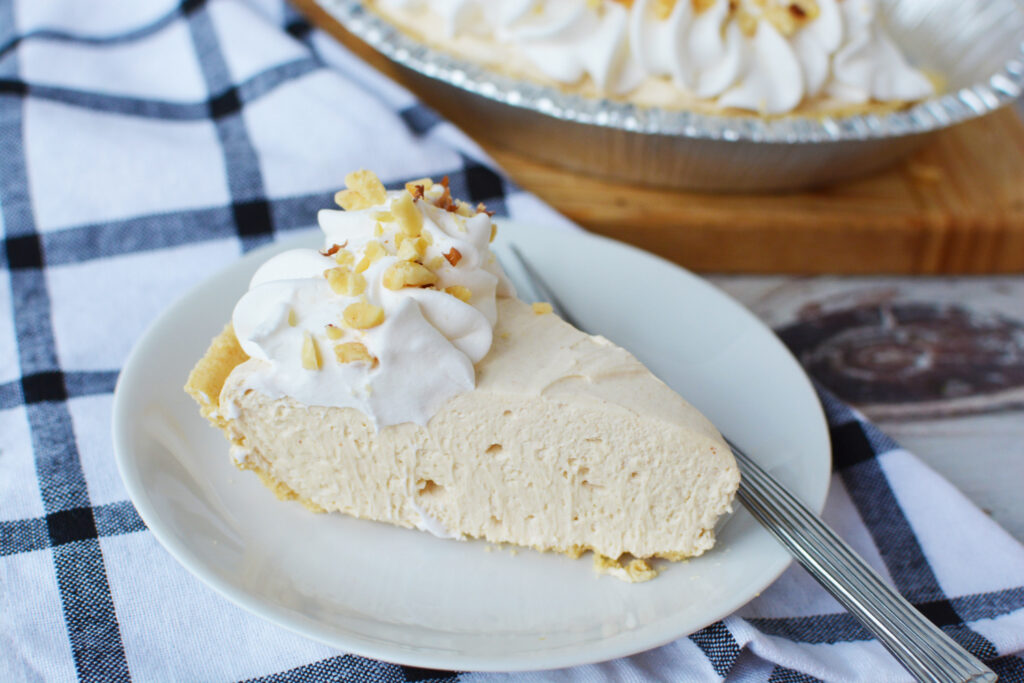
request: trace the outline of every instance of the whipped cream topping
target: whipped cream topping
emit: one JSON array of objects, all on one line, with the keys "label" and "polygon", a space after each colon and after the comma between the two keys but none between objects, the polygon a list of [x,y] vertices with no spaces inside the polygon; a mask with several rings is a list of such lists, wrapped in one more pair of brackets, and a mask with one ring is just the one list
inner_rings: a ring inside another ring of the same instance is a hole
[{"label": "whipped cream topping", "polygon": [[247,387],[274,398],[288,396],[303,404],[355,408],[366,414],[378,428],[407,421],[424,425],[446,401],[475,387],[475,366],[489,351],[497,315],[496,297],[514,294],[488,246],[496,229],[488,213],[451,200],[446,185],[424,180],[406,190],[387,192],[374,175],[362,171],[347,178],[350,189],[339,193],[339,202],[349,210],[321,210],[317,219],[325,235],[324,250],[296,249],[274,256],[258,269],[232,314],[233,329],[244,352],[266,364],[247,381]]},{"label": "whipped cream topping", "polygon": [[575,85],[589,79],[601,94],[625,96],[650,79],[668,80],[677,90],[724,107],[775,115],[790,113],[809,100],[828,97],[838,107],[876,102],[911,102],[934,94],[934,85],[921,71],[910,65],[882,27],[876,0],[602,0],[376,0],[385,13],[409,26],[422,24],[416,16],[426,14],[440,18],[444,36],[433,36],[439,44],[456,37],[473,36],[515,47],[540,73],[561,84]]}]

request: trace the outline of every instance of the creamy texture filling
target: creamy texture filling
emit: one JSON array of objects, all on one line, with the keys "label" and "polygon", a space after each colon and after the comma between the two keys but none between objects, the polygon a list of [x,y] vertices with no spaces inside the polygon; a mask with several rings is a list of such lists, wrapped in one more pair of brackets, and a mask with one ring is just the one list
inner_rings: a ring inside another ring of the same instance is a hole
[{"label": "creamy texture filling", "polygon": [[[356,408],[370,418],[377,427],[407,422],[423,424],[452,397],[475,388],[475,365],[489,352],[497,316],[496,299],[512,293],[488,246],[495,229],[488,213],[451,200],[446,185],[424,180],[406,190],[387,193],[373,174],[355,174],[340,201],[349,205],[346,211],[322,210],[318,220],[325,235],[324,250],[296,249],[274,256],[255,272],[248,291],[236,305],[231,322],[244,353],[263,362],[247,379],[247,387],[272,398],[290,397],[306,405]],[[226,416],[237,417],[237,407],[229,400],[223,409]]]},{"label": "creamy texture filling", "polygon": [[934,84],[918,69],[911,65],[883,28],[877,0],[636,0],[627,3],[610,0],[373,0],[372,4],[418,39],[516,75],[538,75],[562,85],[592,84],[598,95],[627,96],[642,105],[685,107],[696,102],[712,102],[715,106],[773,115],[790,113],[802,107],[839,109],[876,102],[914,102],[935,93]]},{"label": "creamy texture filling", "polygon": [[655,556],[677,559],[701,554],[713,546],[715,521],[730,507],[740,476],[728,448],[710,422],[626,351],[600,337],[587,336],[550,313],[539,313],[515,298],[501,298],[493,348],[479,364],[477,389],[452,398],[423,426],[407,423],[376,430],[358,410],[307,406],[290,399],[273,400],[248,388],[249,378],[263,371],[266,362],[252,358],[234,369],[221,390],[220,403],[236,402],[240,415],[226,426],[231,439],[249,451],[247,466],[264,473],[312,507],[429,531],[440,536],[465,536],[575,554],[587,549],[613,559],[627,552],[639,558]]}]

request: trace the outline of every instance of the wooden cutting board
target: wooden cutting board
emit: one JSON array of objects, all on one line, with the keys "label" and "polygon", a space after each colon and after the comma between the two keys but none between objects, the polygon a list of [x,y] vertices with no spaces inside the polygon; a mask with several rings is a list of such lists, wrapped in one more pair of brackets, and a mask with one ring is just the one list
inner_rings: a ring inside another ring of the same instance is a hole
[{"label": "wooden cutting board", "polygon": [[[871,273],[970,274],[1024,272],[1024,127],[1015,112],[1009,109],[940,133],[908,161],[872,177],[823,189],[789,194],[761,195],[701,194],[633,186],[590,178],[539,163],[482,141],[484,147],[519,185],[539,196],[567,216],[592,231],[635,244],[695,270],[709,272],[867,274]],[[312,0],[292,0],[300,11],[379,70],[416,91],[417,95],[458,125],[461,117],[408,77],[408,73],[348,33]]]}]

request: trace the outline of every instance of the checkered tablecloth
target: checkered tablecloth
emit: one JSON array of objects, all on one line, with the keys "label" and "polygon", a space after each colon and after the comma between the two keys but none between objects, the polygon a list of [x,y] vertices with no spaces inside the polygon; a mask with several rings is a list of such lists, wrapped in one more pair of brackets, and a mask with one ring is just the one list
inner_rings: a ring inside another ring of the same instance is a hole
[{"label": "checkered tablecloth", "polygon": [[[501,214],[572,230],[567,221],[510,183],[465,136],[302,21],[278,0],[1,0],[0,5],[0,367],[0,681],[148,681],[493,680],[505,676],[426,671],[363,659],[296,636],[238,609],[186,572],[157,544],[127,499],[111,455],[111,397],[120,366],[145,327],[186,289],[253,247],[310,225],[349,170],[368,166],[394,187],[412,177],[449,175],[454,195],[486,203]],[[1024,549],[952,487],[845,407],[826,397],[837,465],[825,516],[828,521],[930,618],[1010,681],[1024,681],[1024,584]],[[711,681],[906,680],[906,676],[860,626],[798,568],[794,568],[736,615],[656,650],[618,661],[554,672],[509,676],[518,680],[628,680]]]}]

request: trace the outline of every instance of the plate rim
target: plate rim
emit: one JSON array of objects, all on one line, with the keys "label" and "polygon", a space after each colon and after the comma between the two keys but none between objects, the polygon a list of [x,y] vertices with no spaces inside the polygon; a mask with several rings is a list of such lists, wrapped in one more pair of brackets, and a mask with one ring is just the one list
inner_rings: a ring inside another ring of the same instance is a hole
[{"label": "plate rim", "polygon": [[[151,339],[215,279],[244,260],[256,262],[277,250],[295,247],[307,242],[316,230],[304,230],[297,234],[280,235],[280,239],[244,254],[189,289],[161,312],[135,342],[119,374],[113,396],[111,428],[114,459],[130,500],[148,529],[161,546],[189,573],[246,611],[299,635],[348,653],[396,664],[437,669],[490,672],[521,672],[563,668],[607,661],[648,651],[685,637],[728,616],[756,597],[778,579],[792,563],[792,557],[783,549],[777,565],[756,582],[757,587],[720,604],[704,625],[685,633],[671,627],[671,622],[662,626],[640,644],[628,639],[615,647],[605,648],[595,657],[596,644],[589,645],[581,652],[580,647],[522,661],[523,656],[457,654],[423,650],[399,651],[370,637],[339,638],[322,632],[314,624],[294,619],[291,614],[276,606],[264,603],[244,589],[211,571],[165,528],[159,515],[150,505],[142,482],[134,476],[125,424],[132,419],[132,406],[125,397],[125,385],[140,371]],[[803,501],[816,513],[821,514],[830,488],[832,465],[831,438],[823,407],[810,379],[797,360],[772,330],[734,297],[699,275],[662,257],[624,242],[582,230],[570,231],[552,228],[551,232],[604,243],[614,248],[624,248],[639,258],[652,260],[683,272],[695,284],[733,304],[750,323],[760,328],[785,355],[796,371],[793,376],[815,399],[814,422],[821,427],[826,448],[822,458],[825,475],[819,484],[816,499]],[[510,232],[526,222],[497,218],[496,222]],[[757,526],[754,533],[769,534],[762,527]],[[527,229],[544,229],[530,224]],[[742,508],[737,497],[736,509]]]}]

